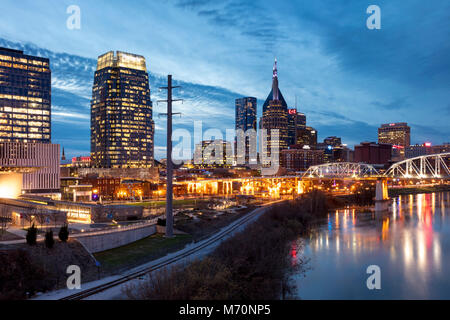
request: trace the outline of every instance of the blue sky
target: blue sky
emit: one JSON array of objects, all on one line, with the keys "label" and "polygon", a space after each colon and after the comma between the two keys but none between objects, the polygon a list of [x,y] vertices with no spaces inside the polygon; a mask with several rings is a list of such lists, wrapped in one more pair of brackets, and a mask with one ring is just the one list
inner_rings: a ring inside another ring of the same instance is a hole
[{"label": "blue sky", "polygon": [[[362,0],[249,1],[228,0],[218,1],[199,0],[107,1],[60,1],[3,0],[0,15],[0,37],[15,41],[31,42],[43,48],[93,58],[109,50],[122,50],[144,55],[147,59],[147,67],[151,72],[162,75],[170,73],[176,78],[184,81],[220,87],[264,100],[270,90],[271,70],[274,57],[278,58],[280,87],[289,105],[293,107],[297,95],[298,109],[307,113],[309,123],[322,132],[341,129],[333,134],[351,137],[354,130],[367,130],[367,140],[376,140],[376,128],[381,123],[407,121],[412,127],[412,141],[419,144],[428,139],[435,144],[450,141],[450,2],[435,0],[412,0],[366,1]],[[381,9],[381,30],[366,29],[366,7],[376,3]],[[81,30],[66,29],[66,8],[74,3],[81,8]]]}]

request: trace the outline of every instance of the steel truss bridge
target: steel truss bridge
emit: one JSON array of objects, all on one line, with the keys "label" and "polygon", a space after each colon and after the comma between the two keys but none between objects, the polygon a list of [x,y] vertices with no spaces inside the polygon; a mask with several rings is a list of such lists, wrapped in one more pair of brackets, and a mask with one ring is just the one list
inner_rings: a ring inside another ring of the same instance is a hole
[{"label": "steel truss bridge", "polygon": [[450,179],[450,153],[440,153],[421,156],[404,160],[393,164],[383,175],[371,165],[360,163],[342,162],[322,164],[316,166],[312,166],[303,174],[302,179],[319,179],[323,178],[338,179],[353,179],[388,178],[411,179]]},{"label": "steel truss bridge", "polygon": [[443,178],[450,179],[450,173],[449,165],[450,161],[450,153],[441,153],[439,154],[432,154],[408,159],[394,164],[386,171],[385,176],[395,178],[404,178],[423,179],[430,178],[439,179]]},{"label": "steel truss bridge", "polygon": [[302,179],[332,178],[340,179],[344,179],[348,178],[352,179],[374,177],[380,176],[379,172],[371,165],[366,164],[362,163],[342,162],[338,162],[334,163],[328,163],[309,167],[307,171],[303,174]]}]

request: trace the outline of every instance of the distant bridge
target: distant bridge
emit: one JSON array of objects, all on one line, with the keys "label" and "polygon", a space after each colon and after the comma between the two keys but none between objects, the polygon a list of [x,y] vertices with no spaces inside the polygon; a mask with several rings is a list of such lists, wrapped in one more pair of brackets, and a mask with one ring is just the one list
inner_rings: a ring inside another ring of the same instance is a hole
[{"label": "distant bridge", "polygon": [[328,163],[309,167],[307,171],[303,174],[302,179],[319,179],[323,178],[338,179],[366,179],[375,178],[380,179],[384,178],[417,179],[425,179],[429,178],[440,179],[450,179],[450,171],[449,167],[450,161],[450,153],[440,153],[421,156],[404,160],[393,164],[384,174],[380,174],[372,165],[361,163],[344,162]]},{"label": "distant bridge", "polygon": [[355,179],[358,178],[364,178],[380,176],[379,172],[371,165],[362,163],[342,162],[336,162],[334,163],[328,163],[309,167],[307,171],[303,174],[302,179],[332,178],[340,179],[351,178]]},{"label": "distant bridge", "polygon": [[442,153],[436,154],[426,155],[408,159],[395,163],[388,169],[384,175],[387,177],[396,178],[421,179],[432,178],[440,179],[441,178],[450,178],[450,172],[448,164],[450,159],[450,153]]}]

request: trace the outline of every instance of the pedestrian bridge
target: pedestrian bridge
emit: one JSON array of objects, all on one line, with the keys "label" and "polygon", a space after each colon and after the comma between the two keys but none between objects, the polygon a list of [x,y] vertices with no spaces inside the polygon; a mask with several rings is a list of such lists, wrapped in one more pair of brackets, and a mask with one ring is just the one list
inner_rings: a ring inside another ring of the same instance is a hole
[{"label": "pedestrian bridge", "polygon": [[338,162],[334,163],[328,163],[309,167],[307,171],[303,174],[302,179],[332,178],[337,179],[351,179],[362,178],[375,177],[380,176],[379,172],[371,165],[362,163],[342,162]]},{"label": "pedestrian bridge", "polygon": [[408,159],[394,164],[386,171],[385,176],[394,178],[421,179],[431,178],[434,179],[450,179],[450,173],[449,167],[450,159],[450,153],[441,153],[439,154],[432,154]]},{"label": "pedestrian bridge", "polygon": [[421,156],[404,160],[393,164],[384,174],[380,174],[378,170],[371,165],[362,163],[340,162],[323,164],[309,167],[307,171],[303,174],[302,179],[319,179],[323,178],[338,179],[368,179],[372,178],[376,179],[385,178],[414,179],[450,179],[450,153],[440,153]]}]

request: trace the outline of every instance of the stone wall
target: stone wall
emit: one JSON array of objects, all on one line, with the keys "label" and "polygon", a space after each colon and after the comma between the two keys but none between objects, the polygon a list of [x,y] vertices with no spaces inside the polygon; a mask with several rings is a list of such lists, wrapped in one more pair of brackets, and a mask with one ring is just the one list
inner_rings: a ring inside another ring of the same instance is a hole
[{"label": "stone wall", "polygon": [[119,247],[139,240],[156,233],[156,225],[147,223],[143,225],[135,225],[115,230],[101,231],[94,233],[76,235],[72,237],[75,238],[81,243],[92,253],[99,252]]}]

